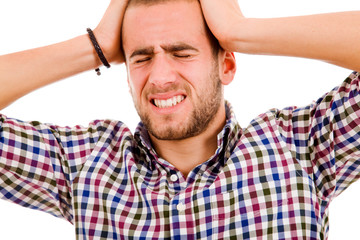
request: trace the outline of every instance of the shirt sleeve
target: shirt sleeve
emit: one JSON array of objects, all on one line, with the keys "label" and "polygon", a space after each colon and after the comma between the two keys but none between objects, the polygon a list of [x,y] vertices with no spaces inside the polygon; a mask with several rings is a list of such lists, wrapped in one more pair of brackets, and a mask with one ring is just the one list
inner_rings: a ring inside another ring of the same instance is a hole
[{"label": "shirt sleeve", "polygon": [[328,201],[339,194],[360,177],[360,114],[359,73],[354,72],[338,87],[335,88],[317,101],[308,106],[301,108],[291,107],[277,112],[277,116],[280,133],[294,156],[314,181],[319,198]]},{"label": "shirt sleeve", "polygon": [[88,128],[77,126],[73,128],[63,128],[56,126],[44,124],[37,122],[24,122],[17,120],[8,118],[4,115],[0,115],[0,198],[16,203],[23,206],[44,211],[58,217],[64,218],[70,222],[73,222],[72,203],[72,183],[78,172],[92,150],[100,135],[104,131],[104,127],[99,121],[92,122]]}]

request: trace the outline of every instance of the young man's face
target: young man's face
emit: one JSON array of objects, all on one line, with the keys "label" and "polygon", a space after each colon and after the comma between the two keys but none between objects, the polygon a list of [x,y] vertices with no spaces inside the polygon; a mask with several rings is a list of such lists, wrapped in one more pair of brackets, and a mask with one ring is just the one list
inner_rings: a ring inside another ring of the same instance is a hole
[{"label": "young man's face", "polygon": [[127,9],[124,20],[123,29],[123,45],[126,58],[129,84],[134,103],[140,117],[152,136],[164,140],[177,140],[195,136],[203,132],[215,116],[223,102],[222,87],[219,76],[218,58],[214,56],[210,41],[206,31],[200,6],[198,1],[189,2],[185,1],[175,1],[151,6],[133,6]]}]

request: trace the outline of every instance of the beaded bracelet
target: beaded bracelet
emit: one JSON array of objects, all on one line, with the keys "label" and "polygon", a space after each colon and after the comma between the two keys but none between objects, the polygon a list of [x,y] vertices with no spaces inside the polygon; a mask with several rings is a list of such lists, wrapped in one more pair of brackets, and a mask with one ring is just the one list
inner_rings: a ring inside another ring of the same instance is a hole
[{"label": "beaded bracelet", "polygon": [[[87,28],[87,31],[89,35],[91,41],[99,58],[105,67],[109,68],[111,67],[104,55],[101,49],[101,48],[98,43],[93,32],[90,28]],[[102,75],[101,74],[100,70],[101,69],[97,68],[95,70],[98,76]]]}]

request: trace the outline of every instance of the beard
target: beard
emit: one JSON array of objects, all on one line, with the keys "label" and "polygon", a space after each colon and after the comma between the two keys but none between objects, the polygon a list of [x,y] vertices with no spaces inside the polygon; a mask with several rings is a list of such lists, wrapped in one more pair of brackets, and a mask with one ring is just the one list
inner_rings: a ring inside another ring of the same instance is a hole
[{"label": "beard", "polygon": [[[199,135],[206,130],[216,114],[219,110],[223,95],[223,89],[218,70],[218,64],[214,61],[211,73],[209,75],[208,84],[197,96],[197,102],[193,101],[193,110],[188,114],[188,118],[183,122],[174,126],[169,125],[167,126],[159,126],[154,123],[147,112],[141,110],[141,108],[135,104],[136,108],[141,120],[148,131],[151,135],[159,140],[181,140]],[[188,94],[187,98],[192,99],[192,95],[189,87],[185,86],[182,88],[185,89]],[[168,116],[163,120],[171,122],[172,116]],[[168,90],[176,89],[176,86]]]}]

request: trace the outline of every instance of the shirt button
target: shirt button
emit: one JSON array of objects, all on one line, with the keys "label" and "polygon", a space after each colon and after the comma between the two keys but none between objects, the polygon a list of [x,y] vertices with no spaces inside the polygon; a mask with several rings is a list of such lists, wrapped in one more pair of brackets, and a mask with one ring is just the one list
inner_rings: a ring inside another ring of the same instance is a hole
[{"label": "shirt button", "polygon": [[178,176],[175,174],[174,174],[170,176],[170,180],[173,182],[177,181],[178,180]]},{"label": "shirt button", "polygon": [[180,202],[177,206],[177,210],[181,213],[181,212],[185,211],[186,207],[185,204],[181,203]]}]

